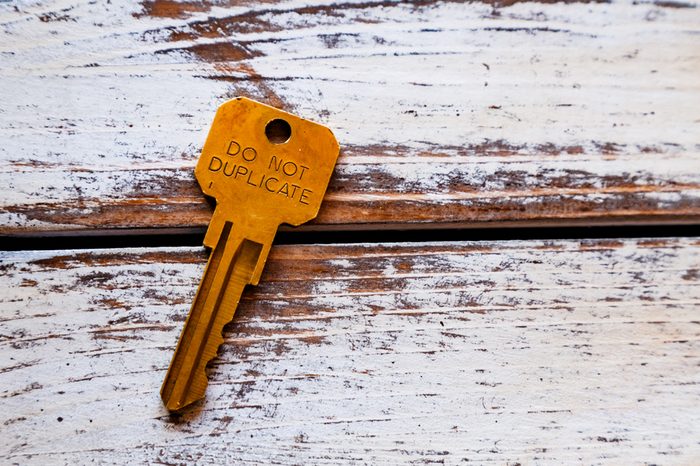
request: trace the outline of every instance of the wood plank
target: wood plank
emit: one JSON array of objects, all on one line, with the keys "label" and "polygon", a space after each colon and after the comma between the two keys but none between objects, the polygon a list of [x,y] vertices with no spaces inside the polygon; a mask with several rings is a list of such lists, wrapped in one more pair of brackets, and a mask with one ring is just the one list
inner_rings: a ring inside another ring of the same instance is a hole
[{"label": "wood plank", "polygon": [[700,55],[697,43],[700,15],[696,2],[430,2],[419,3],[299,1],[274,3],[149,1],[142,4],[121,0],[98,6],[86,0],[49,0],[18,5],[0,4],[0,135],[0,185],[5,188],[0,204],[0,234],[90,229],[204,227],[212,211],[193,180],[192,169],[217,105],[232,96],[248,95],[333,127],[344,150],[322,211],[312,228],[373,228],[443,224],[453,226],[697,222],[700,215]]},{"label": "wood plank", "polygon": [[646,239],[638,240],[554,241],[292,246],[275,246],[260,287],[246,291],[237,319],[225,332],[226,342],[211,369],[207,400],[180,416],[168,415],[161,406],[158,391],[206,257],[199,248],[0,252],[0,396],[2,400],[0,462],[26,464],[110,462],[121,463],[337,464],[458,463],[696,464],[700,459],[700,272],[700,242],[696,239]]}]

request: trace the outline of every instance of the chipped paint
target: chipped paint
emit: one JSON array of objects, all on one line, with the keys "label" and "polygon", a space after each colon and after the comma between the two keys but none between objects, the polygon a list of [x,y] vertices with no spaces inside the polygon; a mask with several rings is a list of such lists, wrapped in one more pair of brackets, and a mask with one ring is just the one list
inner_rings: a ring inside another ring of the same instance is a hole
[{"label": "chipped paint", "polygon": [[692,463],[699,453],[700,399],[697,374],[700,296],[700,251],[694,239],[647,239],[633,240],[540,241],[274,246],[261,286],[246,290],[234,323],[225,328],[226,342],[211,369],[207,399],[181,415],[168,415],[157,393],[206,258],[200,248],[0,252],[0,387],[3,462],[28,464],[71,463],[108,459],[118,463],[153,463],[205,462],[309,464],[323,461],[381,464],[470,461],[527,464],[533,462],[665,462],[671,455],[678,464]]},{"label": "chipped paint", "polygon": [[695,41],[700,9],[675,2],[550,3],[546,2],[420,2],[416,4],[365,2],[200,3],[163,1],[136,3],[117,0],[102,8],[73,0],[56,0],[13,7],[0,6],[0,50],[3,85],[0,89],[0,185],[7,187],[0,208],[0,231],[5,233],[96,228],[205,226],[211,212],[194,183],[191,171],[217,104],[234,95],[247,95],[293,111],[332,127],[345,149],[317,225],[446,223],[469,226],[493,222],[622,222],[631,219],[657,222],[696,219],[700,213],[700,141],[696,130],[700,97],[695,83],[700,67]]}]

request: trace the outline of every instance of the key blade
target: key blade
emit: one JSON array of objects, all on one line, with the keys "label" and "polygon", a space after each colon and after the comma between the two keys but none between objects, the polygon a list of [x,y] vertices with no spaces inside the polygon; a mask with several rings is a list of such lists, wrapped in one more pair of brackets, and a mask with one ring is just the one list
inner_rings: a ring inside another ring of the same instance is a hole
[{"label": "key blade", "polygon": [[245,286],[250,283],[255,269],[263,249],[261,244],[246,239],[231,237],[231,222],[226,222],[218,243],[212,252],[192,307],[161,389],[161,397],[168,410],[177,411],[204,397],[207,385],[206,364],[216,356],[219,347],[224,341],[222,335],[223,327],[232,320]]},{"label": "key blade", "polygon": [[212,249],[211,256],[161,391],[161,397],[169,410],[179,410],[204,396],[207,384],[206,365],[214,357],[223,341],[221,333],[225,324],[231,322],[245,285],[258,283],[276,231],[281,222],[296,226],[314,218],[318,213],[339,153],[339,146],[333,134],[327,127],[246,98],[237,98],[220,105],[195,170],[195,175],[204,193],[215,198],[217,204],[203,243]]}]

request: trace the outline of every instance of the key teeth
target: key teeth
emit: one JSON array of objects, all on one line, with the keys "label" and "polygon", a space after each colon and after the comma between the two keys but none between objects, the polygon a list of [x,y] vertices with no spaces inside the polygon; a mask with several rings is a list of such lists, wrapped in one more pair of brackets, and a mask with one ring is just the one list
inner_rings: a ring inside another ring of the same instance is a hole
[{"label": "key teeth", "polygon": [[209,225],[206,232],[205,237],[203,241],[204,246],[213,249],[215,248],[220,238],[225,223],[222,219],[219,211],[215,210]]},{"label": "key teeth", "polygon": [[258,256],[259,258],[256,264],[250,279],[249,284],[253,286],[257,286],[260,280],[268,257],[271,249],[272,240],[262,243],[262,248]]},{"label": "key teeth", "polygon": [[223,334],[224,323],[218,332],[215,330],[212,335],[211,339],[204,351],[202,359],[204,363],[196,375],[192,385],[193,389],[189,390],[188,397],[185,399],[181,409],[205,398],[206,391],[208,384],[207,370],[208,364],[216,358],[220,348],[225,341]]},{"label": "key teeth", "polygon": [[202,360],[205,364],[194,374],[194,379],[189,390],[187,390],[183,397],[177,399],[173,398],[165,399],[163,391],[161,391],[161,396],[168,410],[174,412],[180,411],[194,403],[205,398],[206,391],[208,384],[208,379],[206,369],[208,365],[218,354],[219,349],[225,341],[223,334],[223,325],[219,332],[215,332],[209,345],[205,348]]},{"label": "key teeth", "polygon": [[[265,259],[259,264],[259,256],[264,247],[263,243],[237,237],[229,233],[231,227],[230,222],[226,222],[218,243],[213,250],[201,285],[177,347],[176,352],[167,375],[161,395],[167,408],[172,411],[178,411],[203,398],[208,384],[206,368],[210,361],[217,357],[220,346],[225,342],[223,331],[226,324],[232,321],[243,290],[250,281],[251,276],[256,275],[256,266],[260,272]],[[210,232],[218,231],[215,227],[210,227]],[[186,355],[186,351],[192,351],[192,355]],[[269,251],[269,246],[263,250]]]}]

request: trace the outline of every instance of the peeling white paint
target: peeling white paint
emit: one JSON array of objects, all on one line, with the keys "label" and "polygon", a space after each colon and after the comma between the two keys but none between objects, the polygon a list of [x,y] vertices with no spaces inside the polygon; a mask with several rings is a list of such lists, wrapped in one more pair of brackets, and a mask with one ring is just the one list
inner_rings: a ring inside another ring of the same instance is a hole
[{"label": "peeling white paint", "polygon": [[[607,194],[604,178],[627,175],[660,190],[646,200],[658,199],[658,210],[697,204],[700,168],[700,90],[697,83],[700,65],[695,38],[700,18],[700,8],[663,8],[653,4],[552,4],[522,3],[497,10],[481,3],[342,7],[340,14],[298,10],[308,1],[227,8],[217,7],[176,19],[133,16],[142,10],[136,3],[116,0],[104,6],[73,0],[25,3],[16,11],[8,5],[0,6],[0,73],[4,80],[0,92],[0,185],[8,187],[1,206],[14,214],[35,204],[55,205],[57,211],[89,199],[106,206],[118,199],[134,199],[143,179],[181,171],[173,182],[187,183],[217,105],[238,92],[261,93],[260,84],[250,81],[250,69],[295,112],[333,127],[346,152],[338,165],[341,174],[374,180],[379,172],[392,179],[375,198],[376,185],[359,183],[349,192],[329,194],[339,201],[351,196],[384,202],[397,193],[455,202],[476,186],[486,200],[504,195],[499,181],[482,177],[497,173],[504,182],[527,172],[521,200],[524,204],[542,201],[536,190],[557,177],[580,173],[583,181],[599,192],[582,192],[583,200]],[[169,40],[172,30],[193,33],[193,24],[257,11],[262,13],[244,18],[229,36]],[[244,61],[204,61],[185,48],[219,42],[245,44],[249,51],[263,54]],[[517,153],[511,157],[478,148],[465,158],[463,150],[487,142],[500,142]],[[40,15],[67,15],[67,21],[39,21]],[[38,228],[35,219],[24,217],[19,224],[26,229]],[[93,183],[85,183],[80,173],[97,173]],[[264,27],[245,29],[246,21],[261,21]],[[242,78],[236,82],[213,80],[213,76]],[[179,200],[165,195],[166,203]]]},{"label": "peeling white paint", "polygon": [[206,401],[180,419],[167,417],[157,393],[206,259],[199,248],[0,252],[0,336],[0,397],[3,401],[0,459],[25,464],[101,461],[120,463],[191,462],[369,463],[392,464],[420,461],[532,462],[617,463],[693,463],[699,452],[700,400],[697,368],[700,250],[695,239],[663,239],[287,246],[274,247],[261,285],[246,292],[238,314],[211,369]]}]

